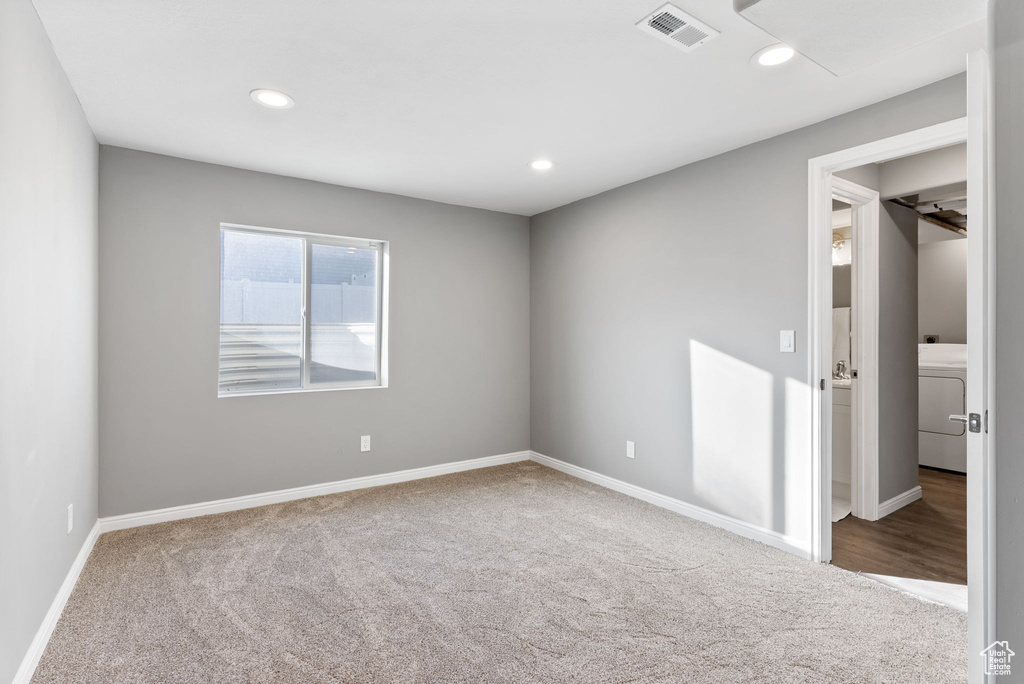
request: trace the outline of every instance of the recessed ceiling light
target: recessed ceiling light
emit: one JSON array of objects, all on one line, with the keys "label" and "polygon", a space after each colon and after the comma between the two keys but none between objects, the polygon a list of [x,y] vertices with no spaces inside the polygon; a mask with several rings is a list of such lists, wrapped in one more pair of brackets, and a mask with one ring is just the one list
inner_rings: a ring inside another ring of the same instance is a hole
[{"label": "recessed ceiling light", "polygon": [[782,44],[776,44],[765,48],[757,52],[754,56],[753,60],[761,66],[770,67],[778,66],[787,62],[795,56],[796,52],[792,47]]},{"label": "recessed ceiling light", "polygon": [[532,169],[536,171],[545,171],[549,170],[553,168],[554,164],[551,160],[545,159],[538,159],[533,161],[529,164]]},{"label": "recessed ceiling light", "polygon": [[270,108],[281,109],[291,108],[294,104],[294,100],[288,95],[279,91],[268,89],[255,89],[250,94],[253,100],[262,105]]}]

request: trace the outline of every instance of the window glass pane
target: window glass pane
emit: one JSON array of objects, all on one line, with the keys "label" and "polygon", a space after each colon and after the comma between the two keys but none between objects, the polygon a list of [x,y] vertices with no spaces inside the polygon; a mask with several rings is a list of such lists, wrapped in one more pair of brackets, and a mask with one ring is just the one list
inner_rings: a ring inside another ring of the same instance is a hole
[{"label": "window glass pane", "polygon": [[370,248],[355,248],[331,245],[313,244],[311,248],[311,329],[310,382],[317,383],[352,381],[373,381],[377,379],[377,314],[378,250]]},{"label": "window glass pane", "polygon": [[245,392],[301,388],[302,323],[301,316],[302,294],[303,240],[297,238],[223,230],[221,234],[221,289],[219,393]]}]

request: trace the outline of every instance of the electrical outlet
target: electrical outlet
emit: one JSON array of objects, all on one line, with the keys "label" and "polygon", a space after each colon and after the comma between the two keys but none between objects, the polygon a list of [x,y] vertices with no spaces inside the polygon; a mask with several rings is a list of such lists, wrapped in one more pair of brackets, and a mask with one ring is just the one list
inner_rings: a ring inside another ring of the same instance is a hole
[{"label": "electrical outlet", "polygon": [[360,446],[360,452],[367,452],[371,451],[371,435],[365,435],[361,437]]},{"label": "electrical outlet", "polygon": [[635,459],[636,455],[635,448],[635,442],[631,441],[626,441],[626,457],[631,459]]},{"label": "electrical outlet", "polygon": [[73,529],[74,520],[73,511],[73,504],[69,504],[67,507],[67,534],[71,533]]}]

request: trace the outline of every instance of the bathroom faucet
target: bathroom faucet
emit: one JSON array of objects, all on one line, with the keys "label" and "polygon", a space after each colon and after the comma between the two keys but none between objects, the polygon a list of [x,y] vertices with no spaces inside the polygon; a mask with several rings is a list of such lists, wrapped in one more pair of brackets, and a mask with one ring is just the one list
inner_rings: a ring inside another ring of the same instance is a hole
[{"label": "bathroom faucet", "polygon": [[837,362],[835,370],[833,372],[833,379],[848,379],[849,377],[846,371],[846,364],[844,360],[841,360]]}]

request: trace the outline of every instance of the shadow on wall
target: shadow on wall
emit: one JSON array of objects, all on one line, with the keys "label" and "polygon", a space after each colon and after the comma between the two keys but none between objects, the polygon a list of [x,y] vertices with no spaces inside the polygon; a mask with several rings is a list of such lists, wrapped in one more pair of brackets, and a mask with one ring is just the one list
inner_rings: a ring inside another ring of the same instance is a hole
[{"label": "shadow on wall", "polygon": [[[692,445],[692,482],[697,504],[747,523],[776,532],[800,541],[801,546],[809,544],[811,507],[810,414],[813,392],[806,383],[788,377],[779,387],[772,373],[691,339],[690,345]],[[781,434],[776,434],[776,424],[782,427]],[[776,420],[776,405],[781,420]]]}]

